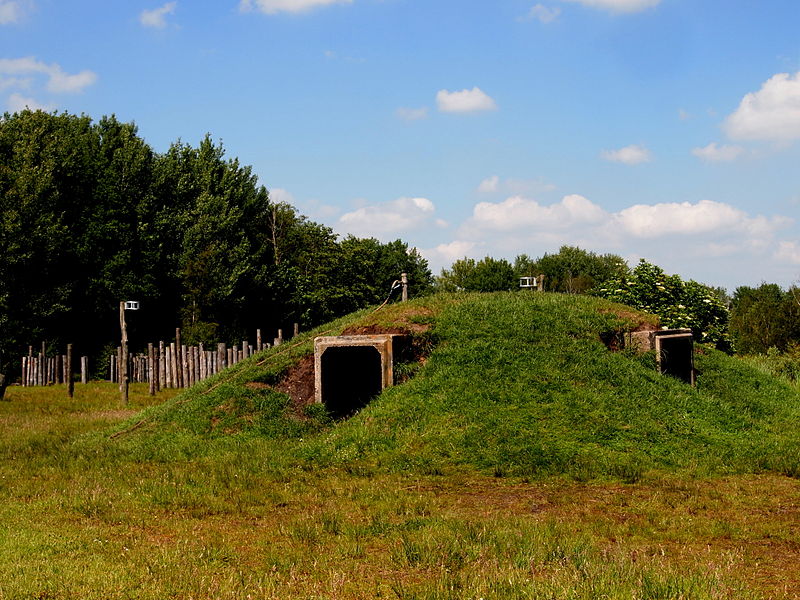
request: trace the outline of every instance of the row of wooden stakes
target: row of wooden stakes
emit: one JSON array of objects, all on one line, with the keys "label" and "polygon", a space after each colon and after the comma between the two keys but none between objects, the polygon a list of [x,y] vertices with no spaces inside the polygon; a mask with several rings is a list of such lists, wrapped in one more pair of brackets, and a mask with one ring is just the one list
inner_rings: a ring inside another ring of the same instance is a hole
[{"label": "row of wooden stakes", "polygon": [[[176,342],[166,343],[162,340],[157,344],[148,343],[147,352],[128,356],[127,374],[129,383],[150,383],[150,394],[164,388],[186,388],[206,379],[264,349],[279,345],[284,342],[282,330],[278,330],[278,335],[271,344],[262,342],[261,329],[256,332],[256,344],[252,345],[245,339],[242,344],[229,347],[224,343],[218,343],[216,349],[210,350],[205,348],[203,344],[189,346],[180,344],[180,330],[176,329]],[[116,353],[109,356],[109,370],[111,382],[119,383],[123,352],[119,346]],[[298,324],[294,325],[294,335],[298,334]]]},{"label": "row of wooden stakes", "polygon": [[[67,353],[49,357],[43,351],[34,356],[31,346],[29,348],[29,353],[21,358],[21,385],[27,387],[68,383],[73,380],[72,357],[70,347]],[[85,384],[88,380],[88,356],[80,356],[80,381]]]}]

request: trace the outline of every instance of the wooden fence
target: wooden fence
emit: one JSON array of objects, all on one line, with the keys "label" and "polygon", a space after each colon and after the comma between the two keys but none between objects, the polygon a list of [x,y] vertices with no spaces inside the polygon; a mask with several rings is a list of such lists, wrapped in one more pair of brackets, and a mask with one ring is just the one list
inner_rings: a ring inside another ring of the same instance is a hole
[{"label": "wooden fence", "polygon": [[[176,342],[168,343],[148,344],[148,352],[129,355],[127,372],[129,383],[150,383],[151,392],[164,388],[182,388],[189,387],[247,358],[256,352],[283,343],[283,333],[280,329],[272,344],[262,341],[261,330],[256,330],[256,342],[253,346],[246,340],[230,347],[224,343],[220,343],[213,349],[207,349],[201,344],[194,346],[181,345],[180,329],[176,329]],[[69,383],[73,380],[72,367],[71,343],[67,353],[47,357],[44,342],[40,352],[34,354],[32,345],[28,349],[28,355],[22,357],[21,386],[43,386],[55,384]],[[119,383],[122,348],[118,347],[117,352],[109,357],[109,381]],[[89,365],[87,356],[80,356],[80,381],[84,384],[88,382]],[[294,336],[299,332],[299,326],[294,324]]]},{"label": "wooden fence", "polygon": [[[27,387],[69,383],[73,378],[71,348],[68,348],[68,354],[58,354],[54,356],[47,356],[43,345],[42,350],[37,354],[33,354],[33,347],[29,346],[28,355],[21,358],[21,385]],[[88,377],[88,356],[80,356],[80,369],[81,383],[87,383]]]},{"label": "wooden fence", "polygon": [[[232,346],[219,342],[215,348],[208,349],[202,344],[191,346],[181,344],[180,330],[176,329],[176,342],[166,343],[162,340],[157,344],[148,344],[148,352],[129,355],[128,366],[128,379],[130,383],[150,383],[151,391],[166,388],[186,388],[206,379],[264,349],[279,345],[284,342],[282,330],[278,330],[278,335],[271,344],[262,341],[261,330],[257,330],[255,346],[246,340]],[[120,366],[122,358],[122,348],[118,347],[116,353],[109,356],[109,381],[119,383]],[[294,334],[298,334],[298,324],[294,325]]]}]

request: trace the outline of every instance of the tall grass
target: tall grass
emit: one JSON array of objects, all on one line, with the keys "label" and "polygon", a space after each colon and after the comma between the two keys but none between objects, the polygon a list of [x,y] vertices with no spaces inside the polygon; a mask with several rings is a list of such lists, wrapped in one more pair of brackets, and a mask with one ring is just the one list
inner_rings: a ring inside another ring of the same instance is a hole
[{"label": "tall grass", "polygon": [[[797,463],[792,437],[797,417],[796,397],[784,384],[713,351],[699,355],[700,383],[696,390],[655,373],[652,357],[608,352],[598,334],[624,326],[610,305],[598,300],[534,294],[436,297],[374,314],[363,312],[305,335],[287,347],[271,350],[183,393],[150,399],[144,386],[133,386],[131,407],[121,408],[114,385],[79,386],[72,401],[59,389],[10,388],[0,416],[0,597],[69,599],[178,598],[790,598],[800,587],[787,565],[800,560],[796,542],[796,515],[788,507],[800,505],[800,489],[786,477]],[[275,390],[247,387],[249,381],[275,381],[293,362],[309,352],[314,335],[372,321],[390,325],[411,319],[433,322],[438,346],[409,382],[389,390],[350,421],[330,422],[319,416],[298,420]],[[699,475],[764,472],[772,474],[703,479]]]}]

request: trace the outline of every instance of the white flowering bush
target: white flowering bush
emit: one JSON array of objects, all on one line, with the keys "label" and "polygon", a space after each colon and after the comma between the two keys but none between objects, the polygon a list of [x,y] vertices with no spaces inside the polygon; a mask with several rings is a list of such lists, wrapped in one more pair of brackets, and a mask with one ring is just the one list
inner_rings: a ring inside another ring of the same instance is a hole
[{"label": "white flowering bush", "polygon": [[692,280],[684,281],[677,275],[667,275],[661,268],[642,259],[629,275],[605,281],[591,292],[595,295],[658,315],[663,327],[670,328],[691,328],[697,341],[713,344],[722,349],[731,349],[727,329],[729,312],[727,307],[720,299],[714,289]]}]

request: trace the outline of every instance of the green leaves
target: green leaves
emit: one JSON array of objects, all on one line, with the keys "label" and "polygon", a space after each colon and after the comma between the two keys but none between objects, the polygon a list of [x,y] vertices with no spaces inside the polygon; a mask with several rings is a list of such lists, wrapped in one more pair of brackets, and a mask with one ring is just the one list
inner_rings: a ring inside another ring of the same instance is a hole
[{"label": "green leaves", "polygon": [[72,341],[87,353],[102,348],[119,335],[117,308],[120,299],[134,298],[142,302],[143,310],[130,324],[135,344],[167,338],[177,325],[183,326],[191,342],[240,339],[258,328],[272,332],[299,322],[306,328],[384,299],[402,271],[410,274],[412,296],[424,293],[431,288],[431,275],[424,258],[400,240],[388,243],[350,238],[340,241],[330,228],[307,220],[287,203],[273,203],[250,169],[226,157],[224,147],[206,136],[197,147],[177,141],[163,154],[156,154],[138,135],[136,127],[107,116],[95,123],[88,117],[23,111],[0,120],[0,350],[5,346],[12,357],[44,338],[58,346]]},{"label": "green leaves", "polygon": [[663,326],[670,328],[692,328],[697,341],[711,343],[723,348],[729,348],[729,340],[727,334],[728,310],[715,289],[691,280],[685,282],[677,275],[667,275],[661,268],[642,259],[630,275],[606,280],[593,291],[595,295],[658,315]]}]

